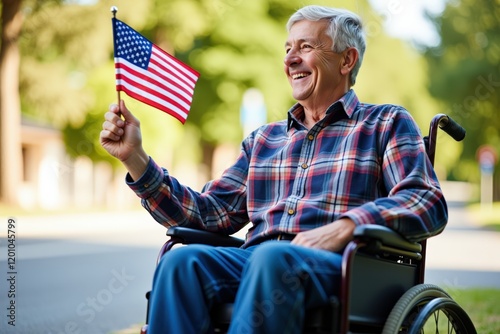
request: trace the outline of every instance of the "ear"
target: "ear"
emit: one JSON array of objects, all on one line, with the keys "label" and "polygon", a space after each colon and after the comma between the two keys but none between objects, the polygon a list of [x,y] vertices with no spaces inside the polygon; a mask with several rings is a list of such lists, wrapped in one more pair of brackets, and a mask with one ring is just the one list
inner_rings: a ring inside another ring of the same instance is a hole
[{"label": "ear", "polygon": [[352,70],[356,64],[358,59],[359,55],[358,51],[353,47],[349,48],[348,48],[342,52],[343,58],[342,57],[341,68],[341,73],[344,75],[348,75]]}]

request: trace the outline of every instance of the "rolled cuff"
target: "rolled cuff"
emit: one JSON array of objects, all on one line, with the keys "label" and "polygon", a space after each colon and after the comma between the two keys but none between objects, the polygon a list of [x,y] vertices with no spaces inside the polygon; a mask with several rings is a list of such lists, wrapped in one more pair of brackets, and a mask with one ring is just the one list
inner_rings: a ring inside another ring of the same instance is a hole
[{"label": "rolled cuff", "polygon": [[143,199],[150,197],[153,193],[157,191],[161,184],[164,178],[165,170],[158,166],[150,156],[148,164],[144,172],[138,180],[133,180],[128,172],[125,178],[126,184],[135,192],[137,196]]}]

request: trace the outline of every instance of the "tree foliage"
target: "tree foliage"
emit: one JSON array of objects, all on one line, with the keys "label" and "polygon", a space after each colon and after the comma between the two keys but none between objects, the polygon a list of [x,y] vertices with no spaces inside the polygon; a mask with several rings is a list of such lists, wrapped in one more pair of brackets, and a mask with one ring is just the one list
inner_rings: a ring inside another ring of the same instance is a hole
[{"label": "tree foliage", "polygon": [[[310,3],[345,7],[359,13],[370,29],[368,36],[368,48],[355,89],[361,99],[368,102],[401,104],[408,108],[423,127],[427,125],[430,118],[438,109],[425,90],[426,78],[423,74],[425,66],[417,52],[402,41],[387,37],[381,28],[381,19],[364,0],[346,4],[342,1],[264,0],[148,0],[140,1],[124,0],[119,3],[118,17],[139,31],[155,43],[199,71],[201,76],[196,87],[191,111],[185,126],[159,112],[123,96],[127,103],[141,120],[146,150],[160,162],[197,157],[198,161],[207,160],[211,149],[221,143],[230,142],[237,145],[242,137],[239,112],[244,92],[249,88],[257,88],[263,93],[269,121],[283,119],[293,102],[290,89],[283,72],[284,43],[286,36],[285,24],[288,18],[297,8]],[[112,47],[110,1],[101,1],[91,7],[69,4],[57,7],[47,4],[40,10],[27,16],[22,45],[23,63],[21,70],[21,85],[23,113],[28,116],[48,121],[58,127],[62,126],[70,155],[86,155],[95,160],[109,159],[97,143],[104,112],[111,101],[116,101]],[[198,145],[209,152],[192,150]],[[202,145],[187,144],[197,141]]]},{"label": "tree foliage", "polygon": [[[36,119],[48,121],[56,127],[61,127],[67,124],[81,124],[88,110],[95,102],[96,91],[88,86],[89,78],[92,74],[94,69],[109,61],[110,45],[108,32],[110,24],[104,15],[99,15],[99,10],[102,6],[57,5],[50,1],[34,13],[28,6],[24,9],[27,14],[21,42],[22,51],[22,60],[20,89],[22,93],[23,113]],[[109,10],[106,16],[110,17]]]},{"label": "tree foliage", "polygon": [[465,141],[461,159],[462,163],[456,165],[452,172],[454,178],[477,181],[480,172],[471,172],[471,170],[478,170],[476,160],[476,151],[482,144],[488,144],[500,149],[500,115],[498,111],[500,100],[500,9],[498,1],[482,0],[451,1],[447,6],[442,16],[433,18],[441,36],[441,42],[439,46],[427,50],[425,54],[429,70],[429,89],[433,96],[442,101],[450,115],[465,126],[468,134]]}]

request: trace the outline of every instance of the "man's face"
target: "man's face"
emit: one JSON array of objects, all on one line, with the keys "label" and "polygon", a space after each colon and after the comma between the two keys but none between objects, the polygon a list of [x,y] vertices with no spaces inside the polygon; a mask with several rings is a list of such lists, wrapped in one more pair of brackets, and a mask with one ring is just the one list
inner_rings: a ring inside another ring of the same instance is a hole
[{"label": "man's face", "polygon": [[331,38],[326,33],[329,24],[327,20],[313,21],[302,20],[296,23],[291,27],[287,41],[285,45],[286,55],[284,61],[284,69],[292,89],[293,96],[297,101],[302,102],[312,103],[312,105],[320,105],[326,103],[332,103],[338,96],[335,95],[340,84],[341,78],[340,70],[342,59],[342,55],[332,51],[333,47],[333,43]]}]

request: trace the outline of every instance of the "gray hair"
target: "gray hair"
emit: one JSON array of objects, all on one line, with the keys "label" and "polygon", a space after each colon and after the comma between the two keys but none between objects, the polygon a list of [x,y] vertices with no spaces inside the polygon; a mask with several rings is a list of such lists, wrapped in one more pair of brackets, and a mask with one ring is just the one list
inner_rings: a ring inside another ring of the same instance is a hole
[{"label": "gray hair", "polygon": [[333,51],[339,53],[350,47],[354,47],[358,52],[359,56],[357,62],[350,74],[350,81],[351,85],[355,84],[357,74],[361,65],[366,47],[366,42],[361,19],[355,14],[347,10],[313,5],[301,8],[290,17],[286,26],[288,32],[296,22],[304,20],[312,21],[327,20],[330,22],[327,33],[331,38],[333,42]]}]

